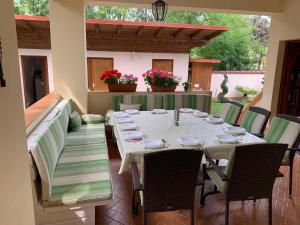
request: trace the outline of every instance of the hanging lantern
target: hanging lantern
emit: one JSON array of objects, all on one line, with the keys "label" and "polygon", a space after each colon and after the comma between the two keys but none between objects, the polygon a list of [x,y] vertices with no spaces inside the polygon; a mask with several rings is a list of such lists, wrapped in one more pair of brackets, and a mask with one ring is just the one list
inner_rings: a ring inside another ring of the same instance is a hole
[{"label": "hanging lantern", "polygon": [[152,4],[152,12],[153,16],[156,21],[163,21],[165,18],[167,13],[168,5],[168,4],[161,0],[158,0],[153,3]]}]

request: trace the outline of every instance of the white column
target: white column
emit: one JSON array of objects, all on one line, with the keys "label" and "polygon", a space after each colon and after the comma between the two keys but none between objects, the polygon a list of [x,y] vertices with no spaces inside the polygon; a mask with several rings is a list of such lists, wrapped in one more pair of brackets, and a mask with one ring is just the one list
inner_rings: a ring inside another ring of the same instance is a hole
[{"label": "white column", "polygon": [[87,100],[88,96],[87,89],[86,62],[86,51],[84,7],[84,0],[49,0],[50,20],[50,24],[51,42],[53,65],[54,91],[59,94],[64,98],[71,98],[75,103],[75,108],[85,114],[87,110]]},{"label": "white column", "polygon": [[8,1],[0,1],[0,35],[3,54],[3,68],[7,84],[7,87],[0,87],[0,176],[0,224],[28,225],[35,224],[29,166],[29,155],[26,149],[26,141],[24,117],[20,76],[20,71],[18,57],[17,45],[16,26],[14,16],[13,0]]}]

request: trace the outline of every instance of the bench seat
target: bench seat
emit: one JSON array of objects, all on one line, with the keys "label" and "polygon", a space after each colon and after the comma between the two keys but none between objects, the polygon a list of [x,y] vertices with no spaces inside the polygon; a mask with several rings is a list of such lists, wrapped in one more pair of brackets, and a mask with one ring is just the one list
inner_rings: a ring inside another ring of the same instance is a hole
[{"label": "bench seat", "polygon": [[44,207],[51,207],[63,205],[71,205],[97,201],[103,201],[112,199],[112,187],[109,168],[109,161],[106,143],[101,144],[66,147],[63,150],[58,160],[53,177],[53,184],[50,199],[42,203]]},{"label": "bench seat", "polygon": [[65,146],[71,146],[84,145],[97,144],[104,143],[105,141],[105,131],[104,124],[102,123],[100,124],[90,124],[82,125],[79,131],[73,132],[68,133],[68,134],[65,141]]}]

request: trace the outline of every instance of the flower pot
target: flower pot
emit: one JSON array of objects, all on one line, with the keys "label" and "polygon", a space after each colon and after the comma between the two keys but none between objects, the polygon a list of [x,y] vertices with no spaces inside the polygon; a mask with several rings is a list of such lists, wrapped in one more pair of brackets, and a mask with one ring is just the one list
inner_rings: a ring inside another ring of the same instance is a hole
[{"label": "flower pot", "polygon": [[174,92],[177,86],[178,85],[176,85],[169,87],[159,87],[154,85],[150,85],[151,87],[152,92]]},{"label": "flower pot", "polygon": [[135,92],[137,87],[137,84],[108,84],[108,88],[110,92]]}]

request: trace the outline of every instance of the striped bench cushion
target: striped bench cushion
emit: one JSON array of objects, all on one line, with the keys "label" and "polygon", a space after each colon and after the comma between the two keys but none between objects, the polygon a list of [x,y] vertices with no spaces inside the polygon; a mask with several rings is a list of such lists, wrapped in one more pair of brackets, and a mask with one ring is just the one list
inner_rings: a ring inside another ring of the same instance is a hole
[{"label": "striped bench cushion", "polygon": [[226,123],[228,123],[233,124],[237,122],[239,115],[241,111],[241,108],[233,104],[229,103],[225,103],[224,105],[224,109],[222,115],[222,117]]},{"label": "striped bench cushion", "polygon": [[45,200],[49,199],[51,191],[53,176],[57,161],[59,157],[64,146],[65,136],[66,138],[66,133],[61,124],[58,117],[49,125],[49,128],[45,130],[44,134],[41,134],[36,144],[31,151],[36,164],[40,174],[42,183],[42,199]]},{"label": "striped bench cushion", "polygon": [[265,122],[266,122],[266,117],[263,115],[249,110],[246,112],[245,113],[241,122],[241,127],[245,128],[247,132],[253,133],[257,133],[257,134],[262,132],[262,128]]},{"label": "striped bench cushion", "polygon": [[210,112],[211,97],[210,95],[202,94],[168,94],[164,95],[158,94],[149,94],[147,95],[117,95],[112,97],[113,110],[120,111],[120,103],[129,104],[141,104],[141,108],[140,110],[144,111],[148,111],[152,110],[156,108],[163,108],[168,110],[172,110],[176,107],[181,108],[191,108],[196,109],[207,112]]},{"label": "striped bench cushion", "polygon": [[210,112],[210,108],[211,98],[209,95],[200,94],[190,95],[170,94],[168,94],[163,97],[164,102],[164,109],[171,110],[175,109],[176,108],[190,108],[195,109],[206,112]]},{"label": "striped bench cushion", "polygon": [[[296,141],[300,131],[300,124],[281,118],[278,117],[274,117],[271,122],[269,126],[269,128],[265,136],[265,140],[269,143],[281,143],[288,144],[289,147],[293,147]],[[289,151],[287,151],[282,162],[287,163],[289,162]]]},{"label": "striped bench cushion", "polygon": [[65,146],[69,146],[86,145],[104,143],[105,141],[105,130],[103,122],[102,124],[90,124],[82,125],[79,131],[73,132],[68,133],[68,134],[65,141]]},{"label": "striped bench cushion", "polygon": [[155,108],[162,108],[163,106],[163,99],[162,95],[117,95],[112,97],[113,109],[113,110],[118,111],[120,111],[120,103],[129,104],[141,104],[141,106],[140,110],[143,111],[149,111],[154,109]]},{"label": "striped bench cushion", "polygon": [[54,173],[52,190],[50,199],[47,201],[43,201],[43,205],[46,207],[64,205],[70,205],[84,203],[94,201],[112,200],[112,186],[109,165],[109,161],[106,142],[101,144],[80,146],[65,147],[59,159]]}]

